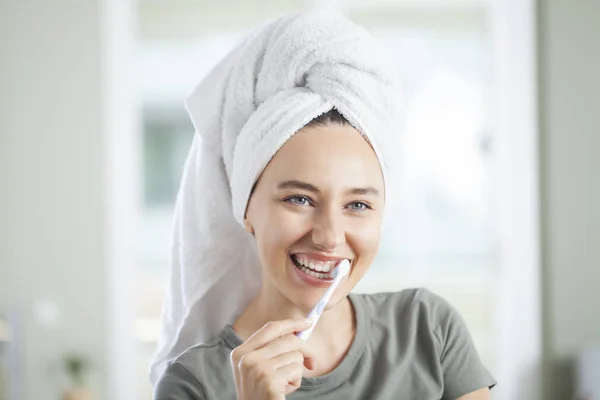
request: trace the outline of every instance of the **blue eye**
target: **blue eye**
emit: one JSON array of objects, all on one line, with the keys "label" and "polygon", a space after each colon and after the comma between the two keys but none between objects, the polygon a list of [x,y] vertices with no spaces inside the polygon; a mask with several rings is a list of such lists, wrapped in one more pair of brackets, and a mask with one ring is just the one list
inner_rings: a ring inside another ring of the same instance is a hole
[{"label": "blue eye", "polygon": [[304,206],[311,205],[310,199],[304,196],[291,196],[285,199],[284,200],[284,201],[292,204],[300,206]]},{"label": "blue eye", "polygon": [[364,211],[372,208],[368,205],[369,204],[362,202],[358,201],[350,204],[349,206],[352,211]]}]

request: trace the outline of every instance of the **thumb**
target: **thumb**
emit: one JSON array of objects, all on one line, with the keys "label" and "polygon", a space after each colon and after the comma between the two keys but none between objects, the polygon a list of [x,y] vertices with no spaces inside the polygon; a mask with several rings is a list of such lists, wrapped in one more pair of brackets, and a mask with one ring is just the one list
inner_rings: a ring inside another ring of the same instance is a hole
[{"label": "thumb", "polygon": [[314,358],[305,356],[304,361],[304,365],[307,369],[312,371],[316,370],[317,366],[317,364]]},{"label": "thumb", "polygon": [[302,340],[301,348],[300,350],[304,357],[303,365],[309,370],[313,371],[317,368],[316,357],[316,352],[309,346],[307,342],[303,341]]}]

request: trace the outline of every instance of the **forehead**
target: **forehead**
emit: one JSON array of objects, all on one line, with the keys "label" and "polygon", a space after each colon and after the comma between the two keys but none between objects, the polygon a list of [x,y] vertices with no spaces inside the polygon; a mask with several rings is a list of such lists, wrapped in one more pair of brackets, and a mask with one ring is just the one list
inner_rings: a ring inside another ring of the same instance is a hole
[{"label": "forehead", "polygon": [[374,151],[366,140],[356,129],[349,125],[330,124],[323,126],[305,127],[289,139],[273,158],[263,173],[265,179],[281,180],[286,179],[296,179],[305,181],[319,186],[332,187],[369,185],[379,189],[383,189],[383,179],[379,162]]}]

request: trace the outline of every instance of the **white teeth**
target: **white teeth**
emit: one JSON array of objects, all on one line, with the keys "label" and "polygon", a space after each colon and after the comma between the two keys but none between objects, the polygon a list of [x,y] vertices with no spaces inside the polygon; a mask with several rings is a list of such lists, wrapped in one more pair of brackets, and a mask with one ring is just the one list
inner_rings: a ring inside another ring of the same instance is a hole
[{"label": "white teeth", "polygon": [[318,271],[322,271],[326,272],[330,271],[332,267],[331,262],[321,262],[309,260],[305,258],[301,257],[296,257],[296,261],[301,265],[305,266],[311,269]]},{"label": "white teeth", "polygon": [[319,273],[309,269],[310,268],[304,267],[298,267],[302,272],[318,279],[331,279],[331,274],[329,273]]},{"label": "white teeth", "polygon": [[331,261],[327,261],[323,262],[319,261],[314,261],[306,257],[302,256],[294,256],[300,270],[305,273],[314,277],[321,279],[331,279],[333,270],[337,262]]}]

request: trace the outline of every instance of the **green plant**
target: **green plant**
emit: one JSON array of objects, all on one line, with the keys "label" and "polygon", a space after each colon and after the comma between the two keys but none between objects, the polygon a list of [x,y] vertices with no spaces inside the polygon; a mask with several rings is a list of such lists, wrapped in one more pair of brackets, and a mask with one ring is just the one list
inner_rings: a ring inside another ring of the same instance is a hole
[{"label": "green plant", "polygon": [[67,373],[73,384],[79,386],[83,386],[85,379],[84,377],[90,366],[90,363],[86,357],[81,355],[73,354],[69,354],[64,357],[64,366]]}]

